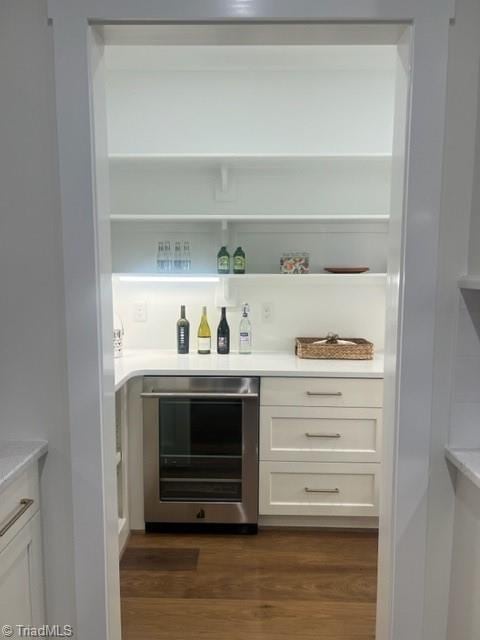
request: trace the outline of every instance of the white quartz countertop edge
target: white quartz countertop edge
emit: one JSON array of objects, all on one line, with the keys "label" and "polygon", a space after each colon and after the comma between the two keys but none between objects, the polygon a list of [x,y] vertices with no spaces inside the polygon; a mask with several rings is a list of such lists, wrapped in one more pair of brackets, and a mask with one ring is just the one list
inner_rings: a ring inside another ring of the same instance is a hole
[{"label": "white quartz countertop edge", "polygon": [[48,452],[48,443],[45,441],[20,441],[0,440],[0,492],[13,482],[28,466],[33,464]]},{"label": "white quartz countertop edge", "polygon": [[190,354],[186,355],[179,355],[173,352],[143,349],[127,351],[122,357],[115,359],[115,390],[119,389],[127,382],[135,377],[152,375],[191,376],[213,376],[300,377],[376,378],[380,379],[384,377],[384,361],[383,354],[376,354],[372,361],[333,360],[310,360],[300,359],[290,353],[254,353],[250,355],[230,354],[228,356],[215,354],[207,355]]},{"label": "white quartz countertop edge", "polygon": [[449,447],[446,447],[445,452],[446,458],[464,475],[473,482],[476,487],[480,488],[480,449],[457,449]]}]

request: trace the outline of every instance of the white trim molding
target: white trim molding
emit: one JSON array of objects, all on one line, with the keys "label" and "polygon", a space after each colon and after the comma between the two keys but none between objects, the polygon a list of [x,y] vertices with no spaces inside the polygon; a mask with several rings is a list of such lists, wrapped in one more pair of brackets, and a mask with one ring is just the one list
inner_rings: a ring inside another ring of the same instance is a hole
[{"label": "white trim molding", "polygon": [[398,238],[388,276],[390,296],[388,326],[396,328],[395,339],[390,339],[386,355],[387,414],[391,419],[392,436],[385,446],[388,457],[383,489],[386,503],[380,517],[381,551],[378,640],[422,640],[424,632],[425,556],[428,534],[427,513],[433,378],[433,334],[441,188],[449,24],[453,10],[452,0],[348,0],[202,0],[48,0],[54,36],[57,118],[63,230],[68,356],[68,378],[73,484],[77,634],[82,640],[120,639],[119,611],[110,605],[118,596],[118,567],[109,548],[114,536],[118,546],[118,530],[112,531],[109,506],[114,499],[110,471],[115,468],[115,446],[110,449],[114,431],[111,413],[113,391],[111,346],[104,332],[110,293],[104,282],[106,260],[100,255],[106,236],[98,178],[98,154],[93,135],[95,120],[92,99],[92,50],[91,25],[124,22],[274,22],[404,22],[411,40],[407,133],[394,161],[407,168],[402,182],[404,207],[391,222],[391,236]]}]

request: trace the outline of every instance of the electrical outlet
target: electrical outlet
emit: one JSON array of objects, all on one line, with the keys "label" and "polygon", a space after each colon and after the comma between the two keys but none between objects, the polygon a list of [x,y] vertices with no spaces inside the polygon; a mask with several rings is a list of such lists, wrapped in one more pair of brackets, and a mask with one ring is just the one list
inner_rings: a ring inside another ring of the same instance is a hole
[{"label": "electrical outlet", "polygon": [[147,321],[147,305],[146,301],[139,301],[133,304],[133,318],[134,322],[143,323]]},{"label": "electrical outlet", "polygon": [[264,302],[261,307],[262,317],[262,322],[266,324],[273,322],[274,311],[274,307],[272,303],[270,302]]}]

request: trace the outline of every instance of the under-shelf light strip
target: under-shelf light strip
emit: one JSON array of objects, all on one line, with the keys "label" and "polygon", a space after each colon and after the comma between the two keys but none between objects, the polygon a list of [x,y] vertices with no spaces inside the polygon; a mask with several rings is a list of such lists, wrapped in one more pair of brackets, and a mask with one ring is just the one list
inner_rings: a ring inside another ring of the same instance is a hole
[{"label": "under-shelf light strip", "polygon": [[171,276],[149,275],[124,275],[117,278],[121,281],[126,282],[150,282],[187,283],[216,283],[220,281],[220,278],[216,276]]}]

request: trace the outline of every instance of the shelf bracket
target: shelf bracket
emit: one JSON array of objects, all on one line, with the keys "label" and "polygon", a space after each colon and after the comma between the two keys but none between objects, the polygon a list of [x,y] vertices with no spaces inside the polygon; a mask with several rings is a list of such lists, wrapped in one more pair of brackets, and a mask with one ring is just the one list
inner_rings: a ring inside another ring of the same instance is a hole
[{"label": "shelf bracket", "polygon": [[220,277],[220,280],[216,287],[215,298],[215,306],[219,308],[221,307],[234,308],[237,306],[234,298],[231,294],[230,280],[227,275],[226,277]]},{"label": "shelf bracket", "polygon": [[223,163],[220,167],[220,171],[215,188],[215,200],[222,202],[226,202],[235,200],[235,187],[230,168]]}]

